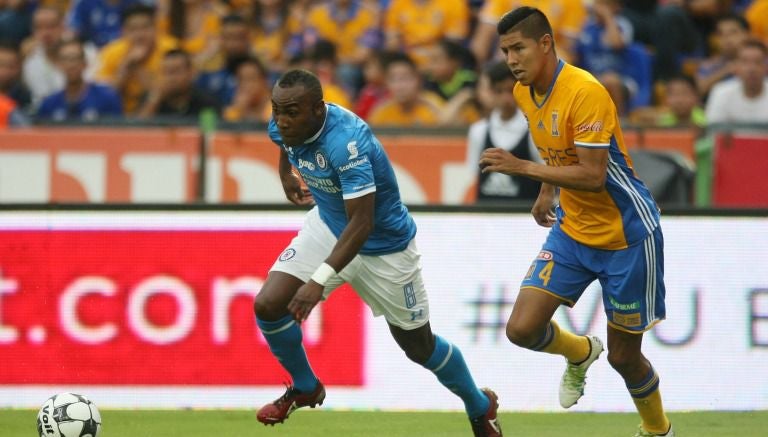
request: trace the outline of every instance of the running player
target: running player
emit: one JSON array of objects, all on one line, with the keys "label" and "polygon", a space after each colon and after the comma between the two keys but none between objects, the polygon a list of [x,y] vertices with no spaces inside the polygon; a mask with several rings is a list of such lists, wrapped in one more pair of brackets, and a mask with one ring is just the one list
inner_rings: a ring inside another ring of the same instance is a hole
[{"label": "running player", "polygon": [[[432,333],[429,322],[429,307],[414,239],[416,231],[415,223],[402,202],[392,166],[382,146],[364,121],[346,109],[324,102],[321,84],[315,74],[302,70],[293,70],[284,74],[273,88],[271,120],[268,127],[270,137],[281,149],[279,170],[284,190],[289,200],[298,205],[316,204],[307,215],[302,229],[273,265],[254,305],[257,322],[273,353],[292,378],[292,384],[281,397],[260,409],[257,416],[263,424],[281,423],[298,407],[321,405],[326,395],[324,387],[312,370],[302,345],[302,333],[299,324],[306,319],[316,304],[343,283],[348,282],[376,315],[384,315],[391,333],[408,358],[433,372],[441,383],[463,400],[475,436],[502,436],[497,419],[497,396],[489,389],[479,389],[475,384],[459,349],[441,337]],[[304,190],[294,169],[298,171],[308,188]]]},{"label": "running player", "polygon": [[[522,282],[520,291],[507,325],[507,335],[511,342],[525,348],[564,356],[568,362],[560,386],[560,403],[565,409],[574,405],[583,394],[587,369],[603,351],[602,342],[595,336],[577,336],[559,327],[551,318],[561,304],[573,306],[591,281],[600,280],[608,324],[608,361],[624,380],[642,420],[636,436],[675,436],[662,405],[658,374],[641,351],[643,333],[665,317],[663,270],[663,240],[658,209],[648,189],[637,177],[626,149],[615,106],[604,88],[590,73],[558,60],[552,30],[546,16],[537,8],[521,7],[503,15],[498,24],[499,44],[508,65],[518,81],[513,94],[526,117],[532,137],[545,164],[522,160],[502,149],[486,149],[480,160],[482,171],[529,177],[542,182],[541,190],[531,212],[539,225],[552,228],[542,248]],[[559,189],[559,205],[552,211]]]}]

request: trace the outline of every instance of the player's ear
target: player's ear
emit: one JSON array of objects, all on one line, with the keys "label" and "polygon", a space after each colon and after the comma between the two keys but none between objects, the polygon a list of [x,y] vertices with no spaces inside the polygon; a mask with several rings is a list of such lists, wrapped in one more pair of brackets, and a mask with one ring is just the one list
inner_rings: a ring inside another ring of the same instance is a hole
[{"label": "player's ear", "polygon": [[325,103],[324,100],[320,99],[314,103],[313,108],[312,108],[315,115],[315,116],[320,117],[322,116],[325,107]]},{"label": "player's ear", "polygon": [[540,38],[539,43],[541,45],[543,52],[548,54],[550,52],[554,50],[554,40],[551,34],[545,34]]}]

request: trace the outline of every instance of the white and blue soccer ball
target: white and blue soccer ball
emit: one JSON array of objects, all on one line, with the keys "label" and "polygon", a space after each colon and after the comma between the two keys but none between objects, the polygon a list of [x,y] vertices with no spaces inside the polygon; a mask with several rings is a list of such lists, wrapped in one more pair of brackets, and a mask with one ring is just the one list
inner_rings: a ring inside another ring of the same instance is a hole
[{"label": "white and blue soccer ball", "polygon": [[84,396],[72,393],[61,393],[48,398],[39,411],[37,417],[37,428],[40,437],[98,437],[101,431],[102,423],[100,414],[96,406]]}]

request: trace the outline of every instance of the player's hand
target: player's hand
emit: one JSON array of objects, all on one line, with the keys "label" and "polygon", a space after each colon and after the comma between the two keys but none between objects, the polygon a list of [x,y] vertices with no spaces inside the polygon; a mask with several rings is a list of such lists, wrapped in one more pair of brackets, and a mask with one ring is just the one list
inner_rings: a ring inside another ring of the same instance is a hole
[{"label": "player's hand", "polygon": [[537,224],[544,227],[550,228],[556,223],[556,216],[553,210],[554,202],[554,197],[540,193],[532,208],[531,212]]},{"label": "player's hand", "polygon": [[324,289],[325,288],[321,285],[311,280],[299,288],[287,307],[294,320],[300,323],[307,319],[310,313],[320,300]]},{"label": "player's hand", "polygon": [[301,206],[314,204],[314,200],[312,195],[308,188],[302,184],[300,178],[294,173],[280,179],[285,193],[288,200],[293,203]]},{"label": "player's hand", "polygon": [[520,175],[528,162],[518,158],[506,150],[498,148],[488,148],[482,154],[479,163],[482,173],[497,172],[512,175]]}]

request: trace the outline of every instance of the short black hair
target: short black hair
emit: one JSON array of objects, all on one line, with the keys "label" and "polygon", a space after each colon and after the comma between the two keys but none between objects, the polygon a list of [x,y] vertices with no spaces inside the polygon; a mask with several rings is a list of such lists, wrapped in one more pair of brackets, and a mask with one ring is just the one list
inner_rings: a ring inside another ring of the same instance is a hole
[{"label": "short black hair", "polygon": [[148,17],[154,21],[156,10],[154,7],[139,3],[128,7],[122,12],[120,22],[121,26],[124,26],[126,21],[132,17],[139,15],[139,16],[143,15]]},{"label": "short black hair", "polygon": [[388,53],[388,55],[384,57],[383,62],[383,66],[386,71],[392,64],[400,63],[407,64],[412,70],[418,71],[417,65],[413,59],[409,55],[404,52],[394,51]]},{"label": "short black hair", "polygon": [[504,81],[512,79],[512,80],[516,79],[509,67],[506,63],[502,61],[498,61],[491,64],[487,66],[484,70],[484,74],[489,78],[491,85],[495,85]]},{"label": "short black hair", "polygon": [[178,57],[184,59],[185,63],[186,63],[187,67],[192,67],[192,57],[189,52],[188,52],[183,49],[179,48],[174,48],[176,49],[171,49],[165,52],[162,59],[174,58],[172,57]]},{"label": "short black hair", "polygon": [[497,31],[499,35],[503,35],[512,30],[520,31],[525,38],[531,38],[537,40],[547,34],[554,36],[552,28],[545,14],[540,10],[536,8],[527,6],[523,6],[508,12],[500,19],[497,25]]},{"label": "short black hair", "polygon": [[234,24],[247,26],[247,21],[241,14],[229,14],[224,16],[221,20],[221,26],[230,25]]},{"label": "short black hair", "polygon": [[731,22],[729,21],[735,22],[743,30],[749,32],[750,30],[750,25],[744,16],[734,13],[730,13],[720,17],[716,19],[716,23],[719,24],[723,22]]},{"label": "short black hair", "polygon": [[241,66],[246,65],[252,65],[257,68],[257,69],[264,78],[269,78],[269,72],[264,63],[256,56],[250,55],[234,58],[232,65],[232,71],[236,72]]},{"label": "short black hair", "polygon": [[337,54],[337,45],[330,41],[325,39],[318,39],[310,48],[307,54],[309,59],[314,62],[322,62],[326,61],[331,63],[336,64],[338,59]]},{"label": "short black hair", "polygon": [[691,75],[683,73],[677,73],[665,80],[668,85],[671,82],[681,82],[687,84],[692,90],[698,94],[698,89],[695,80]]},{"label": "short black hair", "polygon": [[277,81],[276,86],[283,88],[288,88],[296,86],[303,86],[306,93],[311,97],[313,101],[318,101],[323,99],[323,95],[322,86],[318,77],[313,73],[307,70],[301,69],[295,69],[285,72]]},{"label": "short black hair", "polygon": [[762,52],[764,56],[768,56],[768,47],[760,40],[753,38],[749,38],[740,46],[739,50],[745,48],[749,48],[749,47],[758,49]]}]

